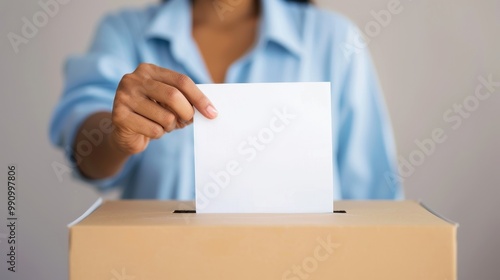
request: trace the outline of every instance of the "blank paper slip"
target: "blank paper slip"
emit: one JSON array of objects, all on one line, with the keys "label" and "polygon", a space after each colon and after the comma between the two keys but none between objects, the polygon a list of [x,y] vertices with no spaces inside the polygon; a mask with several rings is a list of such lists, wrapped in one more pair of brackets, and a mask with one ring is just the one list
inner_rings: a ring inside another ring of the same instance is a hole
[{"label": "blank paper slip", "polygon": [[196,187],[196,213],[332,213],[333,206],[332,133],[330,83],[258,83],[256,84],[214,84],[198,85],[216,107],[220,115],[214,120],[209,120],[196,111],[194,118],[195,177]]}]

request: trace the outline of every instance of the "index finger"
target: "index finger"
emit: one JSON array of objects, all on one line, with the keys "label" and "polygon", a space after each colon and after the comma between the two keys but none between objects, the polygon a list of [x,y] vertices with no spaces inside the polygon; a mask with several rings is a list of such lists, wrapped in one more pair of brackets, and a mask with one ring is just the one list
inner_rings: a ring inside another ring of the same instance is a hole
[{"label": "index finger", "polygon": [[209,119],[213,119],[217,117],[218,112],[215,108],[211,102],[188,76],[177,72],[154,65],[148,64],[144,69],[147,74],[153,79],[160,82],[173,86],[178,89],[199,112]]}]

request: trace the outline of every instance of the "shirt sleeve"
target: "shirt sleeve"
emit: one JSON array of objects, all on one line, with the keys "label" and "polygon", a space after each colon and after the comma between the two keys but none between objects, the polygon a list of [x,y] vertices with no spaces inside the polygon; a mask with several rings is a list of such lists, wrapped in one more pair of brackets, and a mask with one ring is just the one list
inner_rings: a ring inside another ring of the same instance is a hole
[{"label": "shirt sleeve", "polygon": [[404,195],[399,181],[393,179],[397,177],[397,171],[394,140],[391,126],[373,64],[367,47],[365,46],[349,54],[346,63],[346,70],[341,84],[339,106],[339,140],[337,150],[337,158],[339,175],[341,187],[341,194],[343,199],[401,199]]},{"label": "shirt sleeve", "polygon": [[[65,84],[62,96],[54,111],[51,121],[49,134],[52,143],[64,149],[65,153],[72,165],[73,175],[96,186],[100,189],[105,189],[119,185],[126,180],[139,157],[138,155],[131,157],[119,173],[112,177],[101,180],[87,180],[79,171],[77,158],[85,156],[94,145],[99,145],[98,140],[93,142],[89,139],[86,145],[81,145],[81,152],[79,148],[73,149],[73,144],[79,128],[88,117],[95,113],[104,111],[111,112],[117,86],[123,75],[133,71],[137,63],[133,60],[135,56],[133,41],[124,20],[117,16],[108,16],[100,23],[93,41],[88,52],[83,55],[70,57],[66,62],[64,70],[65,78]],[[98,133],[106,133],[104,130]]]}]

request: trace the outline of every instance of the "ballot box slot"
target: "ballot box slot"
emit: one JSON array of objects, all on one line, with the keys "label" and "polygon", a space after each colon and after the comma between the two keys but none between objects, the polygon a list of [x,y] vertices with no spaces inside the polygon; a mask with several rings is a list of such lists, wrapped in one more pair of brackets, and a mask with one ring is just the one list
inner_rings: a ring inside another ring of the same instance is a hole
[{"label": "ballot box slot", "polygon": [[[195,214],[196,212],[196,210],[174,210],[173,213],[176,214]],[[333,213],[338,214],[344,214],[347,212],[344,210],[334,210]]]},{"label": "ballot box slot", "polygon": [[196,213],[196,210],[176,210],[172,212],[175,214],[179,213],[181,214],[192,213]]}]

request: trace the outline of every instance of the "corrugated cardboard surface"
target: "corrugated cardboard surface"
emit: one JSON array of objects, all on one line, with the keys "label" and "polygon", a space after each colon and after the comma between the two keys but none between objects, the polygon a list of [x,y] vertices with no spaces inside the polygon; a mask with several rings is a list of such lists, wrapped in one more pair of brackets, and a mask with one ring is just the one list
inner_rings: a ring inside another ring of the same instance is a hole
[{"label": "corrugated cardboard surface", "polygon": [[340,201],[335,203],[336,210],[346,210],[345,214],[173,214],[174,210],[195,208],[191,202],[155,201],[107,201],[81,222],[70,228],[70,280],[99,280],[212,279],[402,279],[456,279],[456,226],[432,214],[417,202],[407,201],[394,202],[386,201]]}]

